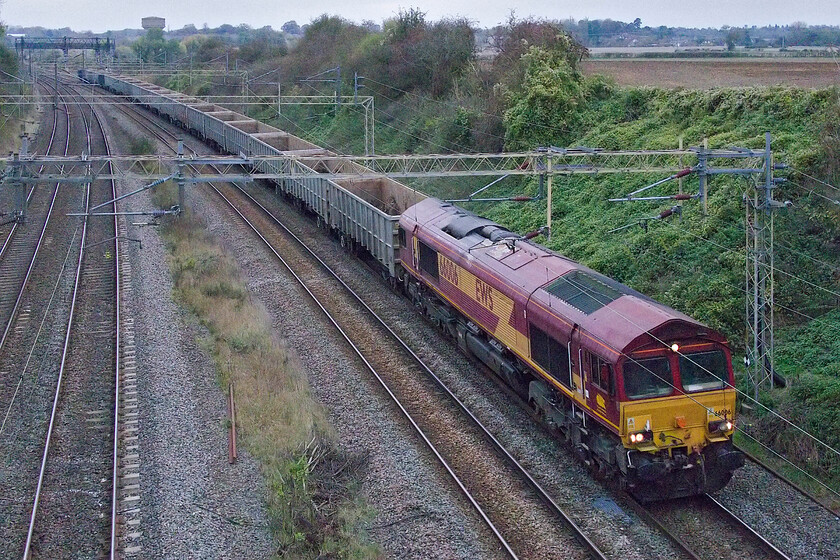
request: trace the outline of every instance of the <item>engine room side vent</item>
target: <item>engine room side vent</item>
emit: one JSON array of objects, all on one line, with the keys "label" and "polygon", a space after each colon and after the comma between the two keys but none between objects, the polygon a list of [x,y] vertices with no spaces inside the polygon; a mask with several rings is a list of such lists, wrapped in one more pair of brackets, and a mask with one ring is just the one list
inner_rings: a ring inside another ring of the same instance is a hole
[{"label": "engine room side vent", "polygon": [[591,275],[579,270],[574,270],[557,279],[545,288],[547,292],[560,299],[584,313],[588,315],[621,297],[622,292],[612,287],[607,285]]}]

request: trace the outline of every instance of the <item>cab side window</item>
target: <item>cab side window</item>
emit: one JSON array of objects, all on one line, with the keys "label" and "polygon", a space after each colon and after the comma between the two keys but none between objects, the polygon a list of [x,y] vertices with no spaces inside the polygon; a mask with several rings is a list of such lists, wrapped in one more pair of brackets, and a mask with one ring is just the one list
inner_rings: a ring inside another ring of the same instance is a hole
[{"label": "cab side window", "polygon": [[604,359],[594,354],[590,354],[590,361],[591,367],[590,374],[592,383],[596,385],[602,390],[611,396],[615,396],[615,387],[613,369],[611,364]]},{"label": "cab side window", "polygon": [[438,261],[438,255],[436,251],[420,240],[419,245],[419,260],[420,268],[430,276],[437,280],[439,276]]}]

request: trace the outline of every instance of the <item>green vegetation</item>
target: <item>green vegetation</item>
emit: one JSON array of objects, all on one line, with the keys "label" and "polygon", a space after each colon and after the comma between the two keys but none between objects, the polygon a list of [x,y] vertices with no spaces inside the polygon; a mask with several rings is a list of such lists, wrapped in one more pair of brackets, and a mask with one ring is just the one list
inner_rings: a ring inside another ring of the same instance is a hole
[{"label": "green vegetation", "polygon": [[142,137],[137,137],[130,139],[129,149],[129,153],[133,155],[147,155],[155,153],[155,147],[154,142],[149,138],[144,136]]},{"label": "green vegetation", "polygon": [[[491,41],[499,53],[491,60],[478,60],[466,47],[473,36],[460,20],[427,23],[421,11],[402,12],[379,32],[326,15],[310,24],[294,49],[285,56],[256,62],[258,68],[276,68],[289,82],[341,65],[345,77],[350,70],[365,76],[363,94],[376,96],[377,153],[497,151],[552,146],[588,146],[609,149],[677,148],[681,137],[686,146],[700,145],[706,137],[711,148],[740,147],[763,148],[765,131],[772,132],[775,158],[792,168],[779,173],[790,180],[776,188],[775,199],[792,201],[792,207],[775,212],[775,286],[779,371],[790,379],[789,388],[762,391],[760,400],[835,447],[840,447],[840,371],[836,368],[838,340],[840,287],[840,205],[829,203],[839,192],[809,177],[840,184],[840,98],[836,89],[754,88],[671,90],[656,88],[620,88],[603,77],[582,75],[578,64],[587,51],[554,22],[512,20],[495,31]],[[543,243],[724,332],[732,343],[739,368],[744,349],[745,195],[749,187],[745,179],[715,177],[711,180],[708,215],[704,217],[696,201],[684,201],[682,217],[646,221],[675,203],[608,203],[662,176],[618,175],[595,177],[574,176],[555,180],[552,237]],[[284,107],[280,116],[270,99],[275,87],[258,90],[269,99],[263,107],[251,109],[251,115],[339,152],[363,152],[362,112],[356,107]],[[803,441],[800,434],[753,406],[740,419],[764,442],[835,487],[840,487],[840,457]],[[473,209],[519,232],[531,231],[545,223],[545,200],[528,203],[474,204]],[[419,189],[442,198],[463,197],[488,180],[416,180]],[[537,180],[507,178],[486,194],[496,196],[539,193]],[[286,85],[286,93],[328,94],[330,86]],[[697,192],[697,178],[684,179],[684,192]],[[649,194],[674,193],[675,185],[670,183]],[[194,90],[210,86],[194,83]]]},{"label": "green vegetation", "polygon": [[[313,558],[377,558],[378,549],[368,542],[361,526],[372,514],[358,495],[359,471],[364,468],[365,457],[347,455],[337,445],[322,407],[313,400],[302,366],[277,339],[264,309],[252,301],[236,262],[206,230],[206,225],[195,216],[187,215],[167,222],[162,231],[169,250],[169,263],[175,286],[175,296],[209,332],[203,343],[216,363],[219,385],[225,389],[231,383],[235,385],[238,431],[241,442],[260,463],[265,480],[271,531],[278,545],[276,557]],[[157,188],[154,198],[159,207],[169,208],[177,197],[174,185],[169,183]]]},{"label": "green vegetation", "polygon": [[174,60],[182,51],[181,43],[175,39],[166,40],[161,29],[152,28],[147,30],[145,36],[132,43],[131,47],[135,54],[144,62],[165,62]]},{"label": "green vegetation", "polygon": [[[0,103],[0,143],[0,148],[7,152],[16,151],[20,144],[18,136],[20,132],[20,121],[26,118],[32,110],[30,106],[17,104]],[[21,95],[29,93],[29,86],[9,82],[8,76],[17,76],[19,70],[17,57],[14,51],[6,46],[6,27],[0,22],[0,70],[7,75],[1,80],[4,84],[0,86],[0,92],[5,95]]]}]

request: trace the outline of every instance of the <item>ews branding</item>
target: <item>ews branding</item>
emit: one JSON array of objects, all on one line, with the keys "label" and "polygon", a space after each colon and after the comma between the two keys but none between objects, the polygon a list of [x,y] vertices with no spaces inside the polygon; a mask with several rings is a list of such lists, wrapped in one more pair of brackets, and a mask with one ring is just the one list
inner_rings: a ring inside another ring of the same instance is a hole
[{"label": "ews branding", "polygon": [[494,306],[493,295],[493,288],[482,281],[476,278],[475,283],[475,300],[491,311],[493,311]]},{"label": "ews branding", "polygon": [[528,346],[527,337],[517,331],[514,325],[514,303],[512,299],[489,284],[443,255],[438,254],[438,265],[439,277],[445,294],[449,285],[490,314],[477,317],[479,324],[509,348],[514,348],[526,353]]}]

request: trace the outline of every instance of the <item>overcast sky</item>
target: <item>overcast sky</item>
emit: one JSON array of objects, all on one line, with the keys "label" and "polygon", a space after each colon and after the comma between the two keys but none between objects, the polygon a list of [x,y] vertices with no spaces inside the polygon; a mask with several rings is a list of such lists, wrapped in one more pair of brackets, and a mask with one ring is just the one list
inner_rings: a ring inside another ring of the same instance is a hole
[{"label": "overcast sky", "polygon": [[728,0],[707,0],[700,2],[679,2],[675,0],[553,0],[539,2],[528,0],[514,4],[498,0],[436,0],[421,2],[370,0],[309,2],[265,0],[121,0],[0,0],[0,19],[8,25],[42,26],[48,28],[69,27],[78,31],[104,32],[109,29],[139,28],[143,16],[164,16],[170,29],[178,29],[187,24],[215,27],[225,23],[236,25],[243,23],[256,27],[270,25],[276,29],[289,20],[295,20],[302,25],[324,13],[341,16],[357,22],[368,19],[378,23],[396,14],[400,8],[418,7],[427,13],[427,19],[436,20],[446,16],[465,16],[480,27],[490,27],[505,21],[513,7],[518,17],[535,16],[551,19],[611,19],[629,22],[639,16],[644,25],[657,26],[711,27],[777,24],[781,25],[801,21],[811,24],[840,25],[840,0],[766,0],[759,2]]}]

